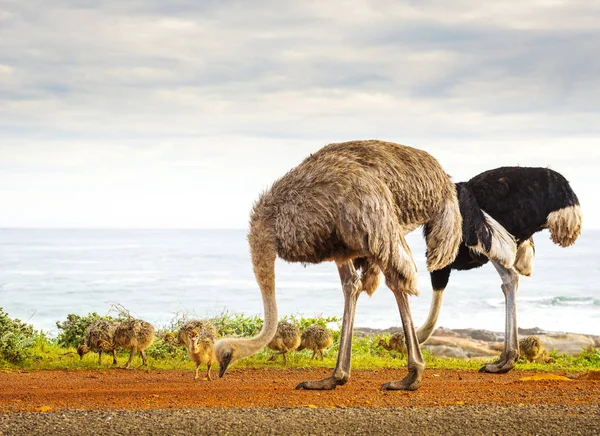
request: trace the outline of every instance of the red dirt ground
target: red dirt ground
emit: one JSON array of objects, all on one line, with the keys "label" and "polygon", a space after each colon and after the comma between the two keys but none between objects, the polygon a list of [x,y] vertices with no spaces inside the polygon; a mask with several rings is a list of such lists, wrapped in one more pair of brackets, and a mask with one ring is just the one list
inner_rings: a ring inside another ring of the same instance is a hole
[{"label": "red dirt ground", "polygon": [[416,392],[391,392],[379,390],[386,381],[402,379],[407,370],[356,370],[347,384],[332,391],[307,391],[294,389],[297,383],[310,379],[318,379],[330,375],[331,370],[322,369],[306,370],[232,370],[224,378],[211,381],[194,381],[192,371],[170,370],[110,370],[46,371],[14,371],[0,373],[0,412],[37,411],[54,411],[64,409],[109,410],[179,409],[209,407],[315,407],[324,408],[401,406],[425,407],[455,405],[540,405],[544,404],[595,405],[600,401],[600,382],[598,374],[569,381],[519,381],[520,378],[541,374],[537,371],[515,371],[502,375],[483,374],[473,371],[445,370],[426,370],[422,387]]}]

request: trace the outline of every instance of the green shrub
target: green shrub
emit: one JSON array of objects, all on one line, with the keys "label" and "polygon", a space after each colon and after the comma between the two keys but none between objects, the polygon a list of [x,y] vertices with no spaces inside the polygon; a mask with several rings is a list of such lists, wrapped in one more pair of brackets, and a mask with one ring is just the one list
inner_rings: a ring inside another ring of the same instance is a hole
[{"label": "green shrub", "polygon": [[150,357],[160,360],[173,359],[173,358],[180,359],[184,359],[187,357],[187,353],[186,349],[181,346],[176,346],[169,342],[164,339],[164,337],[156,337],[152,345],[146,350],[146,354]]},{"label": "green shrub", "polygon": [[31,355],[31,351],[36,342],[36,338],[40,335],[34,330],[32,326],[23,322],[18,319],[11,319],[1,306],[0,308],[0,360],[12,363],[18,363],[23,361]]},{"label": "green shrub", "polygon": [[[184,345],[178,346],[173,345],[173,339],[177,337],[177,333],[179,329],[184,323],[193,319],[200,318],[191,313],[184,312],[175,314],[175,316],[166,327],[157,330],[157,336],[153,345],[147,350],[147,354],[156,359],[187,359],[187,353]],[[231,314],[226,311],[212,318],[208,319],[217,329],[220,337],[245,337],[254,336],[258,334],[263,325],[263,320],[258,316],[247,316],[242,313],[236,314]],[[315,324],[321,325],[326,327],[333,323],[339,324],[340,320],[338,317],[328,317],[306,318],[296,315],[289,315],[281,318],[281,321],[287,321],[297,326],[302,331]],[[333,331],[334,337],[334,342],[339,342],[339,328]]]},{"label": "green shrub", "polygon": [[247,317],[243,313],[230,315],[228,312],[224,312],[220,315],[210,319],[217,329],[219,333],[219,336],[256,336],[263,326],[263,320],[258,316]]},{"label": "green shrub", "polygon": [[83,342],[85,332],[89,325],[95,321],[100,319],[114,321],[119,321],[111,316],[101,316],[94,312],[84,316],[73,314],[67,315],[67,320],[62,322],[56,322],[56,326],[61,331],[57,337],[57,344],[65,348],[72,347],[77,348],[77,346]]},{"label": "green shrub", "polygon": [[580,364],[585,367],[590,367],[596,369],[600,369],[600,349],[592,347],[588,347],[588,348],[584,350],[578,355],[577,355],[575,360]]},{"label": "green shrub", "polygon": [[[257,335],[263,326],[263,319],[256,315],[252,316],[247,316],[242,313],[236,314],[231,314],[225,311],[220,315],[210,319],[217,329],[220,336],[236,336],[240,337]],[[334,341],[339,340],[339,329],[340,319],[337,317],[327,317],[307,318],[297,315],[287,315],[279,319],[282,321],[286,321],[293,324],[303,331],[309,327],[316,324],[327,327],[332,323],[336,323],[339,327],[334,330]]]},{"label": "green shrub", "polygon": [[[319,316],[315,318],[307,318],[297,315],[286,315],[280,320],[289,322],[293,324],[299,328],[301,332],[305,331],[308,328],[316,324],[325,327],[331,327],[331,324],[336,324],[337,326],[333,333],[338,332],[338,336],[337,340],[339,341],[339,331],[341,328],[341,318],[333,316],[331,317],[325,317]],[[334,333],[334,340],[336,340]]]}]

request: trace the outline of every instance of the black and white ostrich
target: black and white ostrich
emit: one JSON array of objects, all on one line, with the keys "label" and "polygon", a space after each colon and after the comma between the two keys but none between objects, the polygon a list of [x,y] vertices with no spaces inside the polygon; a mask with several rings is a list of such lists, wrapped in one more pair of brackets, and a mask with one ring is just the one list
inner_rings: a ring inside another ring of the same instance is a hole
[{"label": "black and white ostrich", "polygon": [[447,287],[452,270],[468,270],[479,267],[491,261],[502,279],[502,288],[506,302],[506,327],[504,349],[499,359],[482,367],[481,372],[502,373],[511,370],[519,357],[515,298],[518,287],[518,274],[531,276],[535,251],[532,237],[534,233],[547,228],[553,242],[563,247],[571,246],[580,235],[582,220],[578,199],[565,178],[557,172],[547,168],[503,167],[484,172],[465,182],[456,184],[463,221],[463,243],[454,262],[445,268],[431,272],[433,296],[428,318],[417,332],[419,342],[423,343],[430,337],[436,324],[441,306],[443,291]]}]

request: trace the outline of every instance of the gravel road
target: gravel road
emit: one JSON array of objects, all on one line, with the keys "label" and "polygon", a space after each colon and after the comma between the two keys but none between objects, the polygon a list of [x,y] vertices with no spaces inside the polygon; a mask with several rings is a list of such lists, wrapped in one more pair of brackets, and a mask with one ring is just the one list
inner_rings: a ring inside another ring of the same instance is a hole
[{"label": "gravel road", "polygon": [[512,435],[517,434],[540,435],[600,435],[600,406],[538,406],[506,407],[480,405],[476,406],[457,406],[426,408],[357,408],[335,409],[279,408],[224,409],[220,408],[168,410],[124,411],[78,411],[74,410],[46,413],[12,413],[0,415],[0,435],[80,435],[85,434],[186,435],[298,435],[302,434],[321,435],[361,434],[384,435],[410,434],[421,435]]}]

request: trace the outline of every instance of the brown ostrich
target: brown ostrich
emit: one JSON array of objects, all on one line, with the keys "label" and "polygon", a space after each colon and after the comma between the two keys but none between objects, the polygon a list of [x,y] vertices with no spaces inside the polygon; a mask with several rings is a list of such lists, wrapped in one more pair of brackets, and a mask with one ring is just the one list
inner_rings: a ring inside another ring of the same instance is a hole
[{"label": "brown ostrich", "polygon": [[396,333],[391,335],[388,342],[383,338],[379,339],[378,345],[389,351],[395,351],[405,355],[407,351],[406,346],[404,340],[404,336],[400,333]]},{"label": "brown ostrich", "polygon": [[288,262],[315,263],[335,261],[340,275],[344,296],[344,310],[338,359],[332,376],[325,379],[300,383],[298,389],[332,389],[347,382],[350,376],[351,348],[355,309],[359,294],[364,291],[371,295],[377,287],[380,271],[384,274],[387,285],[395,294],[408,344],[408,375],[402,380],[384,384],[383,389],[415,390],[420,387],[424,365],[410,311],[408,296],[418,294],[416,266],[404,235],[423,225],[427,244],[427,263],[430,271],[443,268],[455,258],[462,237],[461,230],[462,223],[455,186],[437,161],[424,151],[388,142],[367,140],[327,145],[312,155],[273,184],[269,190],[262,194],[252,209],[248,237],[254,272],[262,294],[265,321],[262,330],[254,338],[224,338],[215,343],[221,378],[233,362],[257,352],[270,342],[276,332],[278,319],[276,302],[274,265],[277,256]]},{"label": "brown ostrich", "polygon": [[143,361],[142,366],[147,365],[147,359],[144,351],[151,346],[154,340],[154,327],[149,323],[145,321],[136,319],[131,319],[118,324],[115,330],[114,337],[113,348],[123,348],[131,351],[130,356],[124,368],[129,368],[136,352],[139,351]]},{"label": "brown ostrich", "polygon": [[282,355],[284,364],[285,365],[287,364],[286,353],[297,349],[301,342],[300,329],[289,322],[279,322],[276,333],[272,339],[267,345],[268,348],[276,352],[268,359],[271,361],[275,360],[278,355]]},{"label": "brown ostrich", "polygon": [[77,351],[81,360],[84,355],[91,351],[98,352],[98,365],[102,365],[102,352],[105,351],[107,352],[112,351],[113,359],[113,364],[117,364],[116,351],[112,346],[115,330],[118,324],[117,322],[104,320],[97,320],[91,324],[86,330],[84,337],[84,343],[78,346]]},{"label": "brown ostrich", "polygon": [[324,359],[323,351],[330,347],[333,342],[333,334],[326,328],[319,325],[313,325],[302,333],[300,347],[298,347],[298,351],[305,349],[312,350],[313,352],[311,359],[312,361],[318,352],[322,361]]}]

